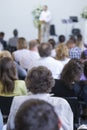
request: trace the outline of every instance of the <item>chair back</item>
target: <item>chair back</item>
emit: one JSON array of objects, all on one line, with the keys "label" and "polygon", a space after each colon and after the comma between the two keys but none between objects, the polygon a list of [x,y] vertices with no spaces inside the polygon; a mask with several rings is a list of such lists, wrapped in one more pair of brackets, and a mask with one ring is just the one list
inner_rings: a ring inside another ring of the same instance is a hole
[{"label": "chair back", "polygon": [[3,117],[4,122],[6,122],[9,114],[11,105],[13,98],[13,96],[10,97],[0,96],[0,107]]},{"label": "chair back", "polygon": [[57,36],[56,33],[55,29],[55,25],[50,25],[50,35]]}]

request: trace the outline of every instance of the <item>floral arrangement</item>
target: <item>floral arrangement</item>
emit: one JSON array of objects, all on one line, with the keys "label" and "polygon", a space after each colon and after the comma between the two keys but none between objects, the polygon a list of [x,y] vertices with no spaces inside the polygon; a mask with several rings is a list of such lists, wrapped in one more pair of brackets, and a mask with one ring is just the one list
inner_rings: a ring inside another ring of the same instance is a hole
[{"label": "floral arrangement", "polygon": [[41,24],[39,20],[40,15],[42,11],[42,6],[39,6],[35,8],[32,12],[33,17],[33,21],[36,28],[37,27],[38,28]]},{"label": "floral arrangement", "polygon": [[87,19],[87,8],[86,6],[83,10],[82,15],[81,13],[82,18],[83,18]]}]

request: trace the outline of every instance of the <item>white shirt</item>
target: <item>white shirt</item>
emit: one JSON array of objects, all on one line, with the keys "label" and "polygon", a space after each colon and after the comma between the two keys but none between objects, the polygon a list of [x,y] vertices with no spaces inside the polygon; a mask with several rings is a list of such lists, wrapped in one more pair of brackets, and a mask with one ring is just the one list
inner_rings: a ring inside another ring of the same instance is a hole
[{"label": "white shirt", "polygon": [[55,111],[59,117],[62,123],[62,126],[64,130],[73,130],[73,114],[69,104],[68,103],[65,99],[56,97],[51,97],[51,95],[46,93],[44,94],[34,94],[26,96],[18,96],[14,97],[11,108],[7,124],[7,130],[9,130],[9,126],[12,130],[14,127],[14,119],[17,111],[21,104],[25,101],[29,99],[40,99],[44,100],[48,102],[52,105],[54,106]]},{"label": "white shirt", "polygon": [[37,60],[40,58],[39,53],[34,51],[30,51],[29,49],[29,54],[27,56],[23,56],[23,54],[20,60],[20,64],[23,68],[28,69],[29,67],[29,65],[32,61]]},{"label": "white shirt", "polygon": [[63,66],[61,62],[55,59],[50,56],[48,57],[44,57],[43,59],[43,57],[38,60],[34,60],[33,63],[32,61],[30,65],[29,63],[29,67],[28,70],[29,70],[34,67],[43,66],[47,67],[52,73],[54,79],[59,79],[60,78],[60,74],[63,68]]},{"label": "white shirt", "polygon": [[48,23],[51,21],[51,14],[49,10],[45,11],[42,11],[39,19],[40,21],[44,21]]}]

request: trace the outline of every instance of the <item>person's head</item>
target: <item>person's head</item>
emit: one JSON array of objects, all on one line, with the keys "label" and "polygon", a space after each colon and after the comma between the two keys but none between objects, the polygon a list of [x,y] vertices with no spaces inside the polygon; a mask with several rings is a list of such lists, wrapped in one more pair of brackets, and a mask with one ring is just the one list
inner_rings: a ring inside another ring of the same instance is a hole
[{"label": "person's head", "polygon": [[42,43],[38,46],[38,50],[41,57],[47,57],[51,55],[52,47],[52,45],[48,43]]},{"label": "person's head", "polygon": [[15,64],[12,59],[8,57],[3,57],[5,58],[1,58],[0,61],[0,80],[2,84],[3,88],[2,87],[2,92],[7,93],[13,92],[14,88],[14,81],[17,79],[16,74],[17,70],[16,72],[16,68]]},{"label": "person's head", "polygon": [[4,51],[0,51],[0,59],[6,57],[8,57],[12,59],[12,56],[10,52],[6,50],[2,50]]},{"label": "person's head", "polygon": [[74,48],[76,46],[76,42],[74,38],[70,38],[67,42],[66,44],[68,48],[69,49]]},{"label": "person's head", "polygon": [[19,39],[18,37],[17,49],[27,49],[28,48],[27,43],[25,38],[21,37]]},{"label": "person's head", "polygon": [[34,67],[29,71],[27,76],[25,80],[26,84],[26,85],[30,92],[31,91],[33,93],[49,93],[50,92],[52,87],[54,87],[55,82],[52,76],[52,75],[51,71],[47,68],[43,66],[38,66],[40,67]]},{"label": "person's head", "polygon": [[14,37],[17,37],[18,35],[18,30],[16,29],[14,29],[13,32]]},{"label": "person's head", "polygon": [[46,5],[44,5],[43,8],[44,11],[47,11],[48,10],[48,6]]},{"label": "person's head", "polygon": [[64,43],[65,41],[65,36],[64,35],[60,35],[58,39],[59,39],[59,43]]},{"label": "person's head", "polygon": [[83,38],[81,34],[78,34],[77,37],[77,41],[82,41]]},{"label": "person's head", "polygon": [[2,38],[3,39],[5,35],[5,33],[4,32],[0,32],[0,38]]},{"label": "person's head", "polygon": [[81,59],[82,61],[87,60],[87,50],[84,50],[81,54]]},{"label": "person's head", "polygon": [[71,59],[64,67],[61,73],[61,74],[60,78],[66,82],[68,84],[72,84],[74,82],[78,82],[79,81],[81,76],[83,72],[83,66],[80,60],[76,59]]},{"label": "person's head", "polygon": [[38,44],[37,40],[32,40],[30,41],[29,42],[29,50],[37,51],[38,49]]},{"label": "person's head", "polygon": [[67,46],[64,44],[59,44],[57,48],[56,49],[56,59],[59,60],[65,60],[66,57],[69,57],[69,54]]},{"label": "person's head", "polygon": [[25,101],[20,107],[17,112],[15,118],[15,130],[59,130],[59,119],[52,105],[48,103],[45,101],[37,99],[32,99]]},{"label": "person's head", "polygon": [[85,61],[84,64],[84,74],[87,79],[87,61]]},{"label": "person's head", "polygon": [[51,39],[48,40],[48,43],[51,44],[53,49],[54,49],[56,44],[55,40],[51,38]]}]

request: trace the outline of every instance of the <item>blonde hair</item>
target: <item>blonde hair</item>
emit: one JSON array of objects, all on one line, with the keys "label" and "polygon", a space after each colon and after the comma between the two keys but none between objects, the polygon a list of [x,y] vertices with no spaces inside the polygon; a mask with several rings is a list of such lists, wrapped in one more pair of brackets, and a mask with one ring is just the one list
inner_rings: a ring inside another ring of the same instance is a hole
[{"label": "blonde hair", "polygon": [[59,44],[57,48],[56,49],[56,59],[59,60],[63,60],[67,57],[69,57],[69,54],[67,46],[64,44]]},{"label": "blonde hair", "polygon": [[26,38],[21,37],[18,39],[17,48],[18,49],[27,49],[28,47],[27,43],[25,39]]},{"label": "blonde hair", "polygon": [[5,57],[9,57],[9,58],[13,59],[11,53],[10,52],[5,50],[6,51],[2,50],[4,51],[0,51],[0,59]]}]

